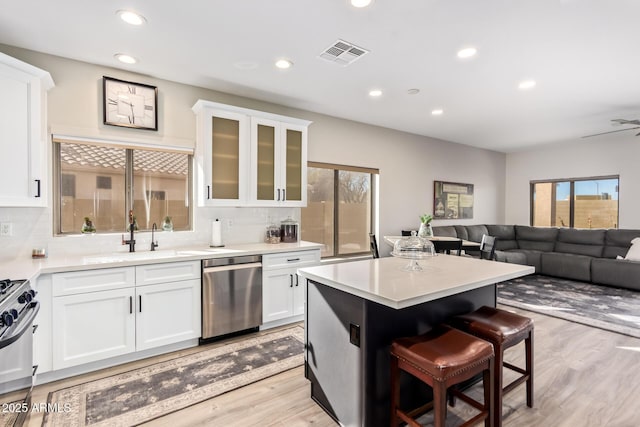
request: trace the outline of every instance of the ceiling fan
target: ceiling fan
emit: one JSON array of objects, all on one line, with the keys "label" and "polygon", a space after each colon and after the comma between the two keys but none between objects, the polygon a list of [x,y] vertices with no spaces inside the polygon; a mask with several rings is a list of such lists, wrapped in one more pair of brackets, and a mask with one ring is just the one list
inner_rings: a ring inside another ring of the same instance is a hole
[{"label": "ceiling fan", "polygon": [[[596,136],[612,133],[620,132],[625,131],[636,129],[640,129],[640,119],[631,120],[621,119],[611,119],[612,125],[637,125],[634,127],[616,130],[600,133],[584,136],[581,138],[586,138]],[[640,136],[640,133],[637,133],[636,136]]]}]

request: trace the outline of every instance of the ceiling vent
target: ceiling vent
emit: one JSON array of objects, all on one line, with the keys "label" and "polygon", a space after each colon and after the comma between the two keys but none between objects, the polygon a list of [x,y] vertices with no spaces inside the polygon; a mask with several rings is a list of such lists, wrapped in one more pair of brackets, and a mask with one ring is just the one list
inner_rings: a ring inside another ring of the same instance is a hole
[{"label": "ceiling vent", "polygon": [[370,51],[342,40],[337,40],[334,44],[330,46],[321,53],[318,57],[342,66],[349,65],[369,52]]}]

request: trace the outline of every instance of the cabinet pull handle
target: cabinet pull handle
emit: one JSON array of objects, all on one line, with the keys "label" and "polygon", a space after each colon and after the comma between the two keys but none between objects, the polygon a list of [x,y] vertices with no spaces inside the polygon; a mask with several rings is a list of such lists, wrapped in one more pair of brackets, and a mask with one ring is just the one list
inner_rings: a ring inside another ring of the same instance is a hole
[{"label": "cabinet pull handle", "polygon": [[211,191],[209,190],[211,190],[211,186],[209,185],[207,185],[207,199],[211,199],[211,194],[210,196]]},{"label": "cabinet pull handle", "polygon": [[283,193],[282,200],[282,201],[286,201],[286,189],[282,189],[282,195]]},{"label": "cabinet pull handle", "polygon": [[35,196],[36,198],[40,198],[41,196],[41,181],[40,179],[36,179],[35,181],[37,184],[37,194]]},{"label": "cabinet pull handle", "polygon": [[280,201],[280,189],[277,189],[277,201]]},{"label": "cabinet pull handle", "polygon": [[140,294],[139,296],[139,311],[141,314],[142,310],[142,298]]},{"label": "cabinet pull handle", "polygon": [[290,274],[290,287],[293,287],[293,276],[294,275]]},{"label": "cabinet pull handle", "polygon": [[132,307],[133,301],[132,303],[133,297],[130,296],[129,298],[129,302],[130,314],[134,313],[133,312],[133,305]]},{"label": "cabinet pull handle", "polygon": [[295,278],[296,278],[296,282],[295,286],[298,287],[299,285],[299,277],[296,273]]},{"label": "cabinet pull handle", "polygon": [[300,261],[300,258],[294,258],[290,259],[287,259],[287,262],[291,262]]}]

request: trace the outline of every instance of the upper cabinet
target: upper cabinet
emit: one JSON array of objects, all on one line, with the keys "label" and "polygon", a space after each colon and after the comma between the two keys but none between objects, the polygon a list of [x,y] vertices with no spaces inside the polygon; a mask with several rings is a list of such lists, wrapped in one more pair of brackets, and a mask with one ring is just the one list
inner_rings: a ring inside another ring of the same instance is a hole
[{"label": "upper cabinet", "polygon": [[307,129],[311,122],[303,120],[201,100],[192,107],[197,116],[196,179],[196,196],[199,206],[306,206]]},{"label": "upper cabinet", "polygon": [[1,53],[0,54],[0,92],[2,96],[0,103],[0,145],[2,152],[0,159],[0,206],[5,207],[33,207],[43,207],[47,205],[47,184],[46,113],[47,106],[46,92],[55,85],[48,72]]}]

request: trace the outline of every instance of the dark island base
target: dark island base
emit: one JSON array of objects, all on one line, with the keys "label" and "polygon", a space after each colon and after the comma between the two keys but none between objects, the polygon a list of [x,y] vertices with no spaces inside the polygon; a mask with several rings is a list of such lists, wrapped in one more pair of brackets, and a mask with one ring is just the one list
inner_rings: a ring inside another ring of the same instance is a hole
[{"label": "dark island base", "polygon": [[[306,340],[305,376],[311,381],[311,396],[332,418],[346,426],[388,426],[390,421],[389,370],[389,346],[394,338],[424,333],[451,316],[470,312],[483,305],[496,306],[496,285],[491,285],[399,310],[388,307],[309,280],[307,284],[307,304],[305,320]],[[401,407],[406,408],[416,407],[431,399],[431,388],[405,374],[401,380]]]}]

